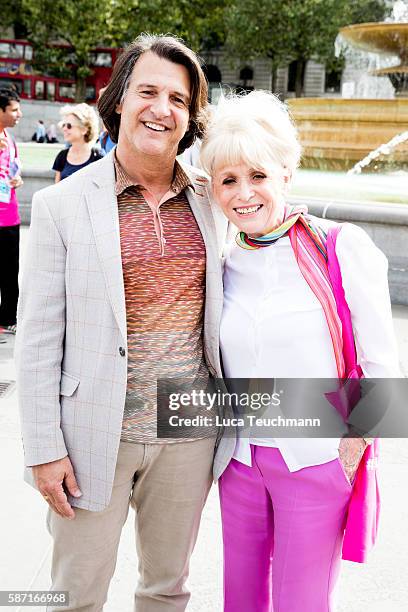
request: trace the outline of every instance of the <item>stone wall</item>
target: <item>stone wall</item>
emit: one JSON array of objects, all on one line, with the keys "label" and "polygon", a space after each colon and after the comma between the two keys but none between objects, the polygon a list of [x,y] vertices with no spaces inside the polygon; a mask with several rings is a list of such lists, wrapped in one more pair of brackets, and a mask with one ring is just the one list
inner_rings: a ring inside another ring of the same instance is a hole
[{"label": "stone wall", "polygon": [[31,213],[31,203],[34,193],[54,183],[55,172],[51,170],[40,170],[30,169],[23,171],[24,184],[17,190],[17,195],[19,203],[19,207],[22,224],[29,225]]},{"label": "stone wall", "polygon": [[[342,222],[350,222],[360,226],[368,233],[374,242],[387,256],[389,264],[389,271],[388,275],[392,302],[395,304],[408,305],[408,205],[396,204],[379,205],[361,204],[342,202],[332,202],[326,204],[319,201],[313,202],[308,199],[309,211],[314,215]],[[301,199],[291,198],[292,203],[298,203],[305,202]]]},{"label": "stone wall", "polygon": [[[52,102],[31,100],[21,100],[21,106],[23,117],[12,131],[13,135],[17,141],[30,141],[32,136],[35,131],[37,125],[37,121],[40,119],[44,121],[46,128],[53,122],[56,126],[61,119],[60,110],[65,104],[56,102]],[[62,143],[62,133],[60,131],[57,136]]]},{"label": "stone wall", "polygon": [[[391,297],[394,304],[408,305],[408,206],[394,204],[380,205],[360,204],[344,202],[333,202],[326,204],[319,201],[308,200],[309,211],[314,215],[342,222],[349,222],[357,224],[367,231],[375,243],[386,255],[389,261],[389,277]],[[24,184],[18,191],[20,206],[20,212],[23,224],[29,224],[30,218],[32,196],[34,192],[53,183],[55,174],[51,171],[38,171],[33,170],[24,172]],[[291,203],[304,203],[304,199],[291,197]]]},{"label": "stone wall", "polygon": [[[249,67],[253,69],[253,79],[245,84],[252,88],[271,91],[272,82],[271,65],[270,59],[266,58],[259,58],[252,60],[246,60],[242,62],[232,60],[221,50],[216,50],[202,54],[207,65],[213,65],[217,67],[221,73],[222,80],[222,84],[227,85],[234,85],[243,84],[240,80],[240,69],[244,67]],[[304,95],[313,97],[324,95],[325,83],[325,69],[324,65],[310,59],[306,65],[304,87]],[[277,77],[276,92],[285,97],[293,97],[293,92],[288,94],[287,90],[288,80],[288,66],[283,66],[278,69]]]},{"label": "stone wall", "polygon": [[[20,100],[23,117],[19,122],[12,130],[13,135],[16,140],[22,142],[31,141],[32,136],[35,131],[39,119],[43,120],[46,128],[53,122],[56,126],[61,119],[60,110],[67,104],[65,103],[31,100]],[[59,141],[63,142],[62,132],[57,127],[57,136]]]}]

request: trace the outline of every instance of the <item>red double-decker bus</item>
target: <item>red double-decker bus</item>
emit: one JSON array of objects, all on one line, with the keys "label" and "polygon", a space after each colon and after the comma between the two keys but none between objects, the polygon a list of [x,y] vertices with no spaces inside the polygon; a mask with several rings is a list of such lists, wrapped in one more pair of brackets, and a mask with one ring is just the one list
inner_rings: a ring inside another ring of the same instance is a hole
[{"label": "red double-decker bus", "polygon": [[[73,102],[75,98],[75,79],[58,78],[44,74],[39,74],[33,70],[32,65],[34,54],[33,46],[28,41],[13,39],[0,39],[0,85],[9,84],[14,85],[22,99],[43,100],[65,102]],[[108,83],[115,62],[120,49],[104,47],[98,47],[91,51],[91,60],[90,65],[93,73],[86,80],[86,100],[93,103],[98,99],[99,90]],[[58,48],[66,50],[66,65],[75,68],[72,62],[72,49],[67,45],[58,45]]]}]

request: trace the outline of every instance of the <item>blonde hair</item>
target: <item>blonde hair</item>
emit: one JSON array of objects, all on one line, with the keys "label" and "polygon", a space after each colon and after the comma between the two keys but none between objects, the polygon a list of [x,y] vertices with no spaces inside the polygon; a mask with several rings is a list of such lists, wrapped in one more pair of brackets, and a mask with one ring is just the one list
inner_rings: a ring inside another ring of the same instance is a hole
[{"label": "blonde hair", "polygon": [[221,97],[217,105],[211,108],[208,126],[203,141],[200,153],[201,164],[204,170],[212,177],[217,170],[228,165],[236,165],[243,162],[263,170],[265,166],[279,168],[285,167],[292,173],[299,164],[301,153],[301,147],[299,142],[295,125],[285,104],[278,99],[274,94],[261,90],[242,95],[232,94]]},{"label": "blonde hair", "polygon": [[[74,105],[66,105],[61,109],[60,113],[63,118],[69,115],[74,115],[78,120],[81,126],[82,127],[87,129],[84,138],[85,142],[95,142],[99,133],[99,120],[94,108],[85,103],[82,103]],[[62,128],[62,120],[58,125]]]}]

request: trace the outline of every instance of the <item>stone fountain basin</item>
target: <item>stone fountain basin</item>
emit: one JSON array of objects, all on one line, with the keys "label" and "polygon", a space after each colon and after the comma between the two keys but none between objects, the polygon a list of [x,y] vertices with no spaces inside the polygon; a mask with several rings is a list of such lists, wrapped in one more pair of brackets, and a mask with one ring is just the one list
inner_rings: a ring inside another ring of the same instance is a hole
[{"label": "stone fountain basin", "polygon": [[381,23],[373,23],[355,24],[341,28],[340,32],[344,39],[355,47],[364,51],[383,54],[396,55],[408,61],[408,23]]},{"label": "stone fountain basin", "polygon": [[[407,130],[408,122],[408,99],[398,98],[394,100],[322,98],[296,98],[288,101],[288,105],[297,124],[303,149],[302,167],[338,170],[347,170],[382,144],[387,142],[398,134]],[[398,162],[402,169],[408,170],[408,141],[397,147],[389,157],[380,160],[381,165]]]}]

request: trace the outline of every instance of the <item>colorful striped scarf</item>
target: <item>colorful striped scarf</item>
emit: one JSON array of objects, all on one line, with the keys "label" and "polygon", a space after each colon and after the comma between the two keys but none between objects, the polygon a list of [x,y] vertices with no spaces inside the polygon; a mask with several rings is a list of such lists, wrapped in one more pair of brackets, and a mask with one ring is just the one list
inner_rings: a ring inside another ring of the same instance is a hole
[{"label": "colorful striped scarf", "polygon": [[287,233],[289,237],[299,269],[313,292],[319,301],[323,309],[328,326],[332,342],[339,379],[345,377],[345,364],[343,354],[342,324],[337,311],[337,307],[327,267],[327,254],[326,243],[327,235],[308,213],[306,206],[288,206],[285,210],[284,222],[272,231],[256,239],[248,237],[243,231],[236,236],[236,243],[243,248],[250,250],[257,249],[272,245],[281,237]]},{"label": "colorful striped scarf", "polygon": [[239,232],[236,237],[237,244],[242,248],[249,250],[253,250],[269,246],[273,244],[289,231],[289,230],[298,220],[301,214],[306,214],[308,210],[306,206],[287,206],[285,209],[284,219],[281,225],[262,236],[255,238],[250,237],[244,232]]}]

